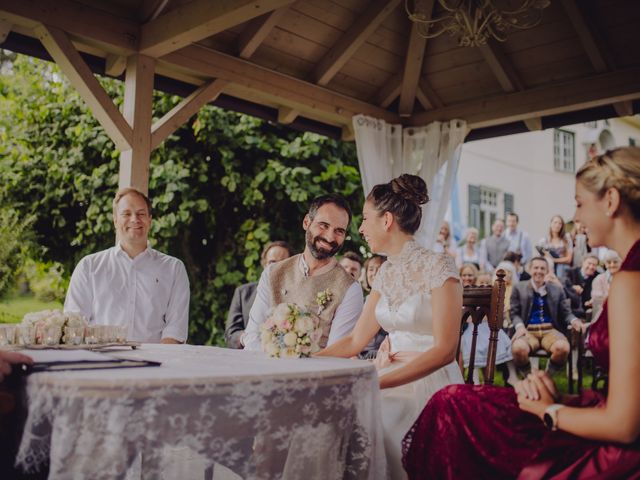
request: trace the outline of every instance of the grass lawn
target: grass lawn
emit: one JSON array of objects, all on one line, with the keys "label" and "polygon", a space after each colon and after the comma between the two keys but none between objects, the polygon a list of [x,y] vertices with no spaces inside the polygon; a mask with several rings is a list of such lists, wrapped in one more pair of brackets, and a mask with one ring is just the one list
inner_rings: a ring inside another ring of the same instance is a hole
[{"label": "grass lawn", "polygon": [[0,301],[0,323],[19,323],[22,319],[25,313],[49,309],[62,309],[62,304],[58,302],[44,302],[35,298],[33,295],[20,295],[14,294]]}]

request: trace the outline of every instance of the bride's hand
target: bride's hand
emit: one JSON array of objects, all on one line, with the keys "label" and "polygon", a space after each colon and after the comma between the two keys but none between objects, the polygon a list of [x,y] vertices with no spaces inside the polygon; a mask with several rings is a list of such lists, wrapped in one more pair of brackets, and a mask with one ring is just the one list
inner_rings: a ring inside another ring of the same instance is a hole
[{"label": "bride's hand", "polygon": [[390,365],[393,360],[393,356],[390,352],[390,343],[388,335],[381,344],[379,348],[376,356],[374,360],[374,364],[378,370],[380,370]]}]

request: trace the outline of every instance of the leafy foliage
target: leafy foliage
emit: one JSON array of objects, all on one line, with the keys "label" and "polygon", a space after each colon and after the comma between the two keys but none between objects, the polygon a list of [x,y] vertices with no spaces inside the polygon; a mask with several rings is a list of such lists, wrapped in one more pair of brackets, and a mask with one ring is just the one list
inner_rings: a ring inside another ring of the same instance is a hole
[{"label": "leafy foliage", "polygon": [[[332,140],[312,133],[300,133],[251,117],[207,106],[152,153],[149,190],[153,205],[152,245],[158,249],[182,259],[187,267],[191,285],[190,342],[216,344],[221,342],[227,310],[234,288],[243,282],[257,279],[260,272],[259,258],[262,247],[271,239],[283,239],[302,250],[304,238],[301,223],[310,199],[324,192],[337,192],[346,195],[355,213],[361,211],[362,195],[354,145]],[[114,240],[110,205],[117,185],[119,153],[78,96],[52,64],[18,56],[3,71],[0,81],[0,165],[4,179],[0,186],[0,205],[6,205],[23,215],[33,215],[37,242],[46,248],[38,260],[62,263],[67,276],[81,256],[112,246]],[[158,118],[178,103],[179,98],[157,93],[154,97],[154,116]],[[123,87],[119,81],[100,78],[101,82],[113,99],[121,99]],[[350,232],[354,234],[359,223],[359,215],[355,215]],[[357,249],[359,245],[348,239],[344,248]]]},{"label": "leafy foliage", "polygon": [[31,236],[30,228],[33,218],[29,217],[25,219],[20,218],[16,213],[3,208],[0,211],[0,299],[6,296],[10,289],[13,285],[17,274],[20,270],[26,259],[28,253]]}]

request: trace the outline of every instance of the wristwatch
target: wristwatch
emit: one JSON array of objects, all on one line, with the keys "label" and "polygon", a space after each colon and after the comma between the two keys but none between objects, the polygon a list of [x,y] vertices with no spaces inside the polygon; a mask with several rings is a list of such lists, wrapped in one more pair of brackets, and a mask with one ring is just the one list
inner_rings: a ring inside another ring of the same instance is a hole
[{"label": "wristwatch", "polygon": [[558,410],[566,406],[562,404],[553,404],[546,408],[543,417],[543,421],[546,427],[552,431],[556,431],[558,427],[558,418],[557,414]]}]

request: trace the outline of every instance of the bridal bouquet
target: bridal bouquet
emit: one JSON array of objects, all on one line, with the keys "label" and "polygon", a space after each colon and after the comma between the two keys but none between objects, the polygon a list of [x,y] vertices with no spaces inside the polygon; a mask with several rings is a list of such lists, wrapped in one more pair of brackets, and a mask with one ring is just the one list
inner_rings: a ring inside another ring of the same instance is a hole
[{"label": "bridal bouquet", "polygon": [[261,327],[261,342],[263,351],[272,357],[287,358],[294,358],[307,357],[320,350],[319,343],[322,336],[322,330],[320,326],[320,318],[311,312],[293,303],[282,303],[277,305],[270,316]]}]

